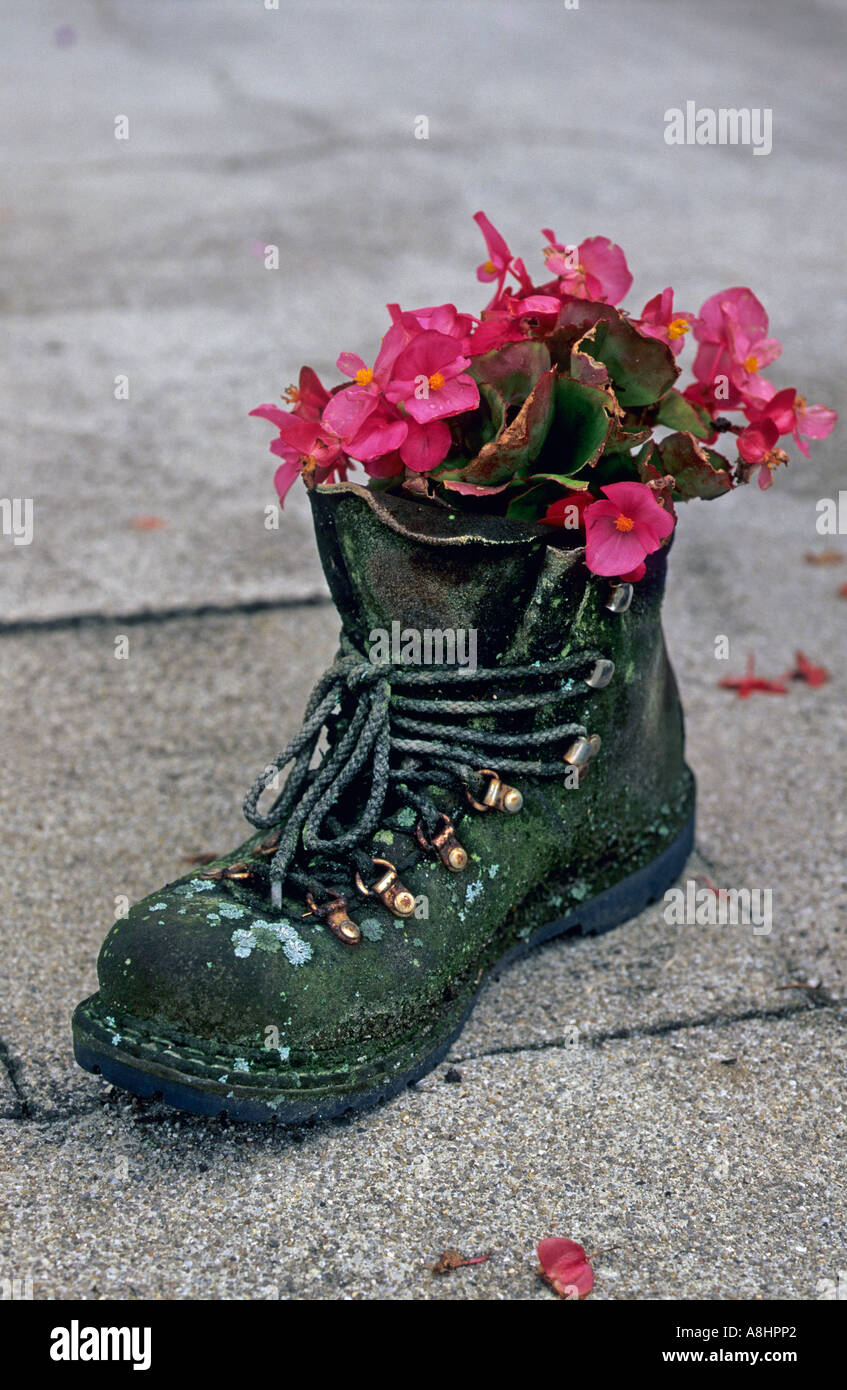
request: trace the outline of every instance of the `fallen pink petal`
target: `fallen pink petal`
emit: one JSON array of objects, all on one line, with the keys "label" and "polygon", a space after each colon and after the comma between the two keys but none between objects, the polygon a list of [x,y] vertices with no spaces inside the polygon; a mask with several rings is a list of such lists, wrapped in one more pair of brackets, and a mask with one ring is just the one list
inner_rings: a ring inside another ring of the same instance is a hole
[{"label": "fallen pink petal", "polygon": [[584,1247],[573,1240],[556,1237],[549,1237],[538,1243],[539,1275],[562,1299],[575,1301],[586,1298],[594,1287],[594,1274]]}]

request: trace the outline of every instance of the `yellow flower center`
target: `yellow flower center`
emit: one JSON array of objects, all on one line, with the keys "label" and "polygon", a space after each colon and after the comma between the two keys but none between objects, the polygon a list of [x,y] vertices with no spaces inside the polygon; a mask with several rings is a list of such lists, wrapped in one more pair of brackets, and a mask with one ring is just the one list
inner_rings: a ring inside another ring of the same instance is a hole
[{"label": "yellow flower center", "polygon": [[621,532],[627,533],[633,530],[635,524],[633,519],[621,513],[615,520],[615,527]]},{"label": "yellow flower center", "polygon": [[486,273],[491,274],[496,273],[496,267],[493,262],[493,261],[489,259],[484,263],[483,268]]},{"label": "yellow flower center", "polygon": [[294,384],[290,384],[283,392],[283,399],[293,405],[299,401],[300,397],[300,393],[298,388]]},{"label": "yellow flower center", "polygon": [[759,369],[759,361],[755,356],[751,354],[744,360],[744,367],[747,372],[754,375]]},{"label": "yellow flower center", "polygon": [[439,372],[437,371],[429,377],[429,386],[432,391],[438,391],[442,389],[445,384],[445,377]]},{"label": "yellow flower center", "polygon": [[807,403],[805,398],[801,395],[798,392],[795,397],[794,407],[795,411],[805,409]]},{"label": "yellow flower center", "polygon": [[373,380],[373,370],[367,367],[358,370],[355,375],[355,382],[361,386],[367,386]]},{"label": "yellow flower center", "polygon": [[675,340],[681,337],[690,331],[690,325],[686,319],[681,317],[672,320],[668,326],[668,332],[670,340]]}]

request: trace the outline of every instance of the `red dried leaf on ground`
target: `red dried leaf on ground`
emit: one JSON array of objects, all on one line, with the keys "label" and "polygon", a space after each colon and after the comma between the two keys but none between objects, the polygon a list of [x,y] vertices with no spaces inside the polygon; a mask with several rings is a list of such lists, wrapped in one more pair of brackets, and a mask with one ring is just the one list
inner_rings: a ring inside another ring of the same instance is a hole
[{"label": "red dried leaf on ground", "polygon": [[490,1253],[472,1257],[464,1257],[456,1249],[450,1248],[444,1251],[437,1262],[433,1267],[432,1272],[436,1274],[444,1274],[458,1268],[471,1266],[483,1263],[490,1259]]},{"label": "red dried leaf on ground", "polygon": [[143,515],[130,518],[128,525],[133,529],[142,530],[150,530],[161,529],[167,525],[166,521],[162,518],[155,516],[147,516]]},{"label": "red dried leaf on ground", "polygon": [[804,555],[804,559],[807,564],[818,566],[828,566],[837,565],[843,563],[845,559],[845,555],[840,551],[831,549],[818,552],[808,552]]},{"label": "red dried leaf on ground", "polygon": [[774,693],[785,694],[788,690],[783,680],[771,681],[754,674],[754,656],[748,656],[745,675],[740,677],[727,677],[720,680],[718,684],[721,688],[735,689],[740,698],[747,698],[754,692]]},{"label": "red dried leaf on ground", "polygon": [[814,665],[802,652],[798,651],[795,655],[795,667],[786,673],[785,679],[801,680],[812,686],[820,686],[827,682],[830,678],[829,672],[821,666]]},{"label": "red dried leaf on ground", "polygon": [[840,587],[838,591],[839,596],[847,599],[847,583],[846,583]]},{"label": "red dried leaf on ground", "polygon": [[594,1275],[584,1247],[575,1241],[556,1237],[549,1237],[538,1243],[537,1250],[539,1261],[539,1276],[562,1298],[568,1300],[585,1299],[594,1286]]}]

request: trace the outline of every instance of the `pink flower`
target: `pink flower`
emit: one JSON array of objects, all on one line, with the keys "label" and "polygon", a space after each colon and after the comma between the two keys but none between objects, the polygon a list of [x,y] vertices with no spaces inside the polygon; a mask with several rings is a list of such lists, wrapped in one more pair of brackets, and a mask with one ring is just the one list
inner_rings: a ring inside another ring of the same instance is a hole
[{"label": "pink flower", "polygon": [[770,487],[773,481],[773,472],[777,466],[788,461],[784,451],[775,447],[780,436],[791,432],[795,426],[795,408],[796,392],[794,388],[787,388],[773,394],[764,407],[757,409],[748,406],[745,410],[750,423],[739,432],[737,440],[738,451],[743,463],[750,466],[740,470],[742,479],[748,482],[755,466],[759,468],[759,486],[763,491]]},{"label": "pink flower", "polygon": [[250,414],[268,420],[278,428],[279,436],[270,443],[270,450],[284,460],[275,473],[274,481],[281,503],[298,475],[311,484],[326,481],[335,473],[345,477],[348,461],[343,450],[341,440],[318,421],[306,419],[270,404],[264,404],[254,409]]},{"label": "pink flower", "polygon": [[410,311],[403,311],[398,304],[389,304],[387,307],[393,323],[399,323],[407,330],[409,339],[420,331],[433,330],[455,338],[459,341],[460,351],[466,353],[475,321],[472,315],[459,313],[452,304],[428,307]]},{"label": "pink flower", "polygon": [[793,434],[798,447],[805,456],[809,456],[807,440],[824,438],[829,435],[838,419],[837,412],[819,404],[808,406],[804,397],[798,394],[795,401],[795,423]]},{"label": "pink flower", "polygon": [[808,440],[827,437],[834,427],[838,417],[836,412],[820,404],[808,406],[804,397],[790,387],[776,393],[771,384],[767,383],[772,393],[763,408],[748,408],[745,412],[752,423],[759,420],[763,414],[773,419],[778,426],[780,434],[792,433],[799,449],[805,456],[809,456]]},{"label": "pink flower", "polygon": [[775,448],[779,435],[778,429],[773,420],[764,417],[757,423],[748,425],[738,436],[737,445],[740,457],[749,467],[739,467],[739,473],[743,481],[748,482],[756,466],[759,470],[758,480],[760,489],[765,490],[771,486],[773,481],[773,471],[780,463],[788,461],[784,451]]},{"label": "pink flower", "polygon": [[495,300],[501,291],[512,260],[512,255],[505,240],[482,211],[478,211],[474,217],[484,236],[488,253],[488,259],[477,267],[477,279],[483,283],[497,281]]},{"label": "pink flower", "polygon": [[727,394],[722,403],[728,410],[745,404],[764,401],[773,393],[773,386],[759,375],[761,368],[774,361],[782,351],[779,340],[767,336],[769,323],[767,314],[760,302],[747,287],[733,287],[710,297],[702,306],[693,326],[695,337],[700,345],[692,369],[696,379],[710,387],[718,376],[727,377]]},{"label": "pink flower", "polygon": [[401,460],[407,467],[416,472],[426,472],[436,467],[446,456],[450,448],[452,439],[449,427],[443,420],[436,420],[422,425],[412,418],[407,421],[407,436],[399,451]]},{"label": "pink flower", "polygon": [[479,402],[479,392],[476,382],[464,372],[470,364],[470,359],[457,353],[457,340],[451,336],[432,330],[426,330],[415,337],[395,360],[392,379],[385,391],[386,399],[396,404],[402,403],[405,412],[421,426],[475,409]]},{"label": "pink flower", "polygon": [[316,373],[305,365],[300,371],[298,387],[288,386],[283,397],[293,406],[289,412],[271,404],[263,404],[251,411],[250,415],[266,419],[277,427],[280,435],[270,443],[270,450],[283,460],[275,475],[274,481],[281,503],[299,473],[310,483],[328,481],[334,474],[345,478],[348,462],[338,436],[321,425],[321,413],[330,397]]},{"label": "pink flower", "polygon": [[520,298],[507,293],[500,296],[495,307],[490,307],[483,311],[482,320],[471,338],[468,351],[471,356],[477,356],[503,346],[508,342],[521,341],[532,335],[532,329],[538,329],[542,335],[552,331],[556,324],[562,303],[556,296],[533,294]]},{"label": "pink flower", "polygon": [[410,339],[411,334],[405,326],[397,322],[386,333],[372,369],[356,353],[342,352],[337,360],[337,368],[344,374],[353,378],[353,384],[334,393],[324,408],[323,423],[343,439],[355,436],[362,427],[370,414],[376,410],[382,394],[390,379],[395,361]]},{"label": "pink flower", "polygon": [[410,424],[394,409],[382,400],[354,433],[345,437],[343,441],[345,452],[364,464],[372,463],[383,456],[394,452],[405,445]]},{"label": "pink flower", "polygon": [[635,325],[643,334],[661,340],[668,344],[675,355],[679,354],[684,346],[684,336],[690,331],[693,315],[688,311],[674,310],[673,303],[674,291],[668,286],[645,305],[640,319],[634,320]]},{"label": "pink flower", "polygon": [[479,356],[504,346],[508,343],[523,340],[529,335],[520,320],[513,318],[504,310],[484,310],[482,320],[471,339],[468,350],[470,357]]},{"label": "pink flower", "polygon": [[667,510],[659,504],[649,486],[638,482],[622,482],[605,485],[602,490],[607,500],[599,500],[587,507],[583,515],[586,532],[586,566],[594,573],[606,576],[627,575],[641,565],[646,555],[654,552],[673,530],[674,520]]},{"label": "pink flower", "polygon": [[567,247],[557,242],[552,229],[541,229],[550,244],[544,251],[548,269],[558,277],[560,293],[596,302],[619,303],[626,295],[633,283],[622,249],[604,237],[587,238],[576,247]]}]

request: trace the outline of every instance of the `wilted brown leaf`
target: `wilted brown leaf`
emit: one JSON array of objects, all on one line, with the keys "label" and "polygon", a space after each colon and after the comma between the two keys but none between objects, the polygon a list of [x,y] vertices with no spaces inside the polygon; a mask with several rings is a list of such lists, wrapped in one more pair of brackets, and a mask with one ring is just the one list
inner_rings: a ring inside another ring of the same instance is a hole
[{"label": "wilted brown leaf", "polygon": [[458,1268],[480,1264],[490,1259],[490,1253],[472,1257],[464,1257],[455,1248],[447,1248],[442,1254],[437,1262],[432,1268],[432,1272],[439,1275],[448,1273]]}]

